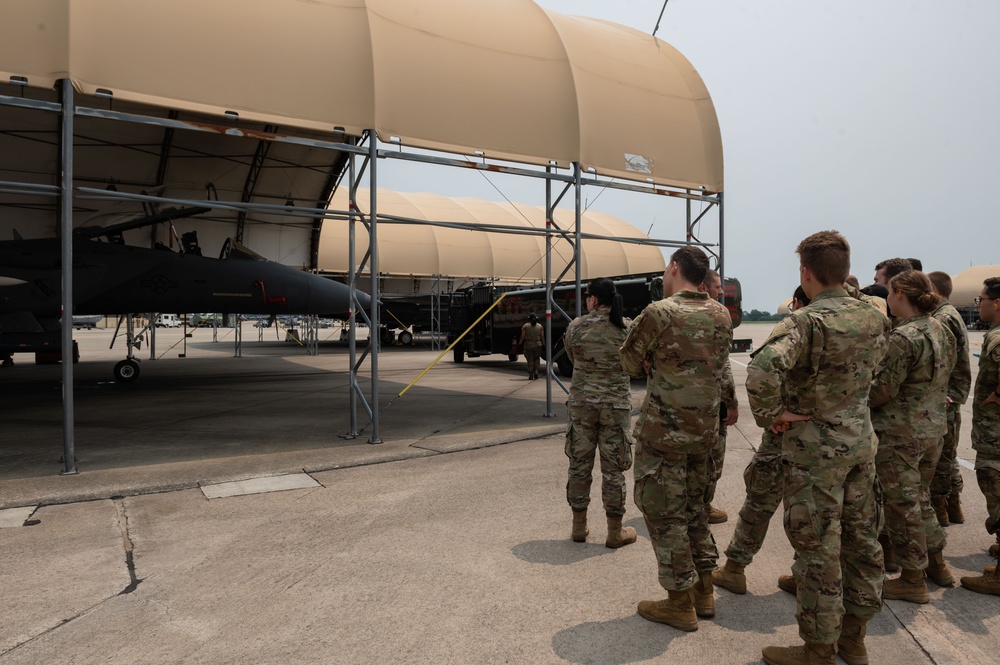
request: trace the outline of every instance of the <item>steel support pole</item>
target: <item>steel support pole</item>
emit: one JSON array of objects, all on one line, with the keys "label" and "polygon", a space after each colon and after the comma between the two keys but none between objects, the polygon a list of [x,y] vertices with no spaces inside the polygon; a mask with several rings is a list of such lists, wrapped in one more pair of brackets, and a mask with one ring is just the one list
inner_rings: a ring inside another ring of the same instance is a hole
[{"label": "steel support pole", "polygon": [[582,235],[581,237],[582,203],[582,176],[580,162],[575,162],[574,167],[575,214],[575,243],[574,252],[575,274],[575,291],[576,303],[575,316],[578,317],[582,315],[582,305],[581,298],[582,294],[581,281],[581,263],[580,256]]},{"label": "steel support pole", "polygon": [[724,305],[726,301],[725,290],[725,267],[724,218],[724,195],[720,192],[718,196],[719,201],[718,205],[719,229],[719,261],[718,270],[723,288],[722,302]]},{"label": "steel support pole", "polygon": [[[546,302],[545,321],[546,367],[546,408],[544,417],[549,418],[555,417],[552,400],[552,374],[553,370],[552,357],[552,312],[553,308],[552,265],[551,260],[553,216],[552,205],[552,179],[545,179],[545,218],[546,228],[545,261]],[[553,172],[550,164],[546,169],[547,173]]]},{"label": "steel support pole", "polygon": [[690,198],[685,200],[686,213],[685,234],[685,239],[689,244],[693,236],[692,219],[692,207]]},{"label": "steel support pole", "polygon": [[368,443],[373,444],[381,443],[379,428],[379,382],[378,371],[379,349],[381,342],[380,334],[379,307],[377,221],[377,163],[378,159],[377,134],[372,128],[369,132],[370,228],[369,256],[371,309],[370,313],[371,389],[372,433]]},{"label": "steel support pole", "polygon": [[61,86],[61,207],[60,211],[62,320],[61,334],[63,407],[63,465],[62,475],[78,474],[75,456],[75,446],[73,320],[73,166],[74,152],[73,148],[75,103],[72,82],[68,79],[61,79]]},{"label": "steel support pole", "polygon": [[[347,437],[352,438],[359,436],[357,421],[357,393],[358,387],[356,363],[356,319],[355,315],[356,291],[356,222],[355,215],[351,214],[349,218],[349,245],[348,249],[349,261],[349,321],[349,381],[350,385],[349,394],[350,426]],[[353,152],[349,159],[349,181],[348,185],[349,199],[348,212],[353,213],[357,211],[355,196],[356,167]]]}]

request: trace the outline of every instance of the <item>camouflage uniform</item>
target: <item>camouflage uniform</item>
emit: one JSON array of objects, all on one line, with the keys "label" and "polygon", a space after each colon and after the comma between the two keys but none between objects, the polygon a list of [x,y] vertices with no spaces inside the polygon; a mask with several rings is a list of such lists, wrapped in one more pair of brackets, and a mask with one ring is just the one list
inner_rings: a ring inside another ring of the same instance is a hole
[{"label": "camouflage uniform", "polygon": [[567,501],[574,511],[586,510],[589,504],[595,451],[600,451],[603,504],[607,517],[625,515],[626,486],[624,472],[631,467],[631,440],[628,430],[631,413],[630,380],[621,367],[618,350],[628,333],[610,322],[608,308],[599,308],[570,322],[565,334],[564,345],[567,356],[574,364],[574,374],[567,406],[569,417],[566,437],[565,452],[570,461],[567,485]]},{"label": "camouflage uniform", "polygon": [[944,438],[941,454],[931,486],[931,499],[945,499],[951,496],[960,494],[963,488],[963,482],[957,459],[957,446],[961,423],[961,405],[967,401],[971,385],[971,367],[967,328],[964,320],[959,312],[947,301],[943,301],[930,315],[943,324],[955,338],[957,353],[956,363],[949,380],[948,396],[952,401],[947,408],[947,431]]},{"label": "camouflage uniform", "polygon": [[[718,438],[711,451],[709,465],[709,480],[705,495],[705,503],[710,504],[714,498],[718,481],[721,477],[723,469],[726,446],[727,429],[726,425],[720,422]],[[735,383],[730,365],[727,361],[724,367],[724,373],[721,388],[721,399],[728,413],[734,411],[739,408],[735,393]]]},{"label": "camouflage uniform", "polygon": [[865,622],[880,610],[884,572],[882,551],[877,539],[879,512],[875,498],[875,440],[868,404],[871,381],[884,349],[889,322],[875,307],[851,297],[840,287],[816,295],[810,304],[785,318],[755,355],[748,368],[747,389],[754,418],[760,427],[771,427],[785,410],[810,417],[808,421],[794,422],[781,438],[784,467],[784,526],[797,557],[792,569],[797,583],[797,617],[800,635],[807,643],[830,644],[837,642],[845,610]]},{"label": "camouflage uniform", "polygon": [[[770,521],[782,500],[784,486],[781,435],[764,428],[761,443],[743,473],[746,490],[746,496],[730,543],[726,550],[726,557],[738,565],[747,567],[761,548],[769,528]],[[850,296],[878,307],[877,301],[884,303],[883,299],[865,295],[850,285],[844,286]],[[751,354],[751,358],[758,354],[759,349]]]},{"label": "camouflage uniform", "polygon": [[979,361],[977,378],[973,396],[972,446],[976,453],[975,465],[978,484],[986,499],[988,513],[986,528],[989,534],[1000,534],[1000,406],[994,403],[984,404],[991,392],[996,390],[1000,381],[1000,322],[996,322],[985,336]]},{"label": "camouflage uniform", "polygon": [[873,382],[870,398],[871,416],[878,440],[876,469],[883,492],[886,512],[886,527],[900,566],[908,570],[921,570],[927,568],[928,556],[944,548],[944,535],[930,501],[930,486],[939,458],[944,435],[947,431],[946,398],[950,374],[955,364],[956,346],[954,338],[942,324],[928,315],[919,315],[899,322],[890,334],[887,353]]},{"label": "camouflage uniform", "polygon": [[529,378],[537,378],[538,374],[540,357],[542,346],[542,335],[544,328],[541,324],[537,322],[533,324],[529,322],[522,326],[522,333],[524,337],[523,346],[523,350],[528,367]]},{"label": "camouflage uniform", "polygon": [[732,317],[720,303],[709,299],[706,293],[683,291],[649,305],[636,319],[621,349],[621,365],[631,376],[643,376],[643,360],[650,359],[651,365],[647,394],[635,428],[635,503],[643,513],[657,560],[659,582],[667,591],[686,590],[698,581],[698,573],[715,569],[718,553],[708,523],[704,499],[709,472],[708,454],[718,438],[720,387],[732,340]]},{"label": "camouflage uniform", "polygon": [[761,444],[743,473],[746,489],[746,496],[730,543],[726,551],[727,558],[740,566],[748,566],[762,546],[772,517],[782,499],[783,491],[782,434],[773,434],[769,429],[764,429]]}]

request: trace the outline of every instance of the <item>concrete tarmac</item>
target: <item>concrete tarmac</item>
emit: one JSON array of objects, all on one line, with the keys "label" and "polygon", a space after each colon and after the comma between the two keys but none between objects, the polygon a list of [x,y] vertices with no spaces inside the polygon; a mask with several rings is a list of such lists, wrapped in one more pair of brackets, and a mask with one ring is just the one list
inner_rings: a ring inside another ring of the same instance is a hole
[{"label": "concrete tarmac", "polygon": [[[392,398],[438,354],[422,349],[388,349],[382,356],[382,444],[339,437],[347,431],[345,355],[340,347],[309,356],[280,342],[260,342],[247,330],[241,359],[219,343],[193,338],[186,358],[143,361],[141,378],[129,387],[108,383],[114,352],[105,353],[109,332],[78,333],[84,359],[77,367],[77,476],[60,476],[59,368],[24,364],[0,372],[4,424],[0,452],[0,532],[0,663],[609,663],[676,662],[714,664],[759,663],[762,645],[798,643],[794,598],[776,588],[776,576],[787,571],[793,556],[777,515],[761,555],[748,569],[749,594],[741,597],[716,589],[717,616],[689,634],[646,621],[634,612],[638,600],[663,597],[643,520],[631,502],[625,522],[639,531],[639,542],[616,551],[605,548],[598,473],[595,480],[588,543],[569,541],[570,513],[565,501],[564,396],[555,391],[556,418],[545,418],[545,381],[527,381],[523,363],[478,358],[457,366],[447,359],[401,399]],[[890,600],[868,629],[872,664],[1000,663],[995,649],[1000,599],[931,584],[931,602],[925,606]],[[732,355],[742,414],[729,436],[726,466],[715,504],[731,513],[729,522],[712,527],[721,550],[728,543],[744,493],[742,471],[760,440],[742,388],[748,354]],[[956,576],[976,574],[986,563],[985,504],[971,470],[964,465],[966,524],[949,526],[946,558]],[[762,342],[771,326],[743,325],[737,333]],[[966,405],[960,455],[968,466],[970,405]],[[978,352],[982,334],[971,334],[973,353]],[[634,399],[640,401],[644,386],[633,383]]]}]

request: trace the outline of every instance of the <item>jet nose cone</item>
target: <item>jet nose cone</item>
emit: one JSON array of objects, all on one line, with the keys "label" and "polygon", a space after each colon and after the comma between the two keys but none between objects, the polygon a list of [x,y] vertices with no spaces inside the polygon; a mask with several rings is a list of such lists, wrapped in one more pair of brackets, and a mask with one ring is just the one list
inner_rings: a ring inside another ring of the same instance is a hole
[{"label": "jet nose cone", "polygon": [[362,308],[366,309],[370,309],[371,303],[371,297],[367,293],[360,291],[356,291],[356,297]]},{"label": "jet nose cone", "polygon": [[[350,292],[348,286],[340,282],[331,279],[316,277],[319,281],[313,283],[313,293],[324,303],[319,307],[314,307],[312,311],[321,311],[326,314],[338,317],[346,317],[350,310]],[[369,295],[359,290],[355,290],[355,296],[361,308],[370,308],[371,299]],[[357,304],[354,309],[358,308]]]}]

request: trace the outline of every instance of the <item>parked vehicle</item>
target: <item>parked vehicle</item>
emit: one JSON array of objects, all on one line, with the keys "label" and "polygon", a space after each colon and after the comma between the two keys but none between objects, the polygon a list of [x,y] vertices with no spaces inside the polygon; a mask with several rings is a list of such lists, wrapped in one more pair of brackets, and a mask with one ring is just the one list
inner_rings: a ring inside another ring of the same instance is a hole
[{"label": "parked vehicle", "polygon": [[94,329],[99,322],[104,318],[103,315],[73,315],[73,325],[74,329]]},{"label": "parked vehicle", "polygon": [[[529,314],[534,313],[544,323],[546,304],[546,291],[544,286],[515,286],[479,285],[451,293],[449,313],[446,324],[449,344],[455,341],[461,333],[490,307],[506,291],[506,297],[453,348],[453,362],[462,363],[467,355],[471,358],[491,354],[505,354],[511,362],[519,358],[517,343],[522,325],[527,322]],[[635,318],[650,302],[662,298],[662,272],[611,278],[624,300],[623,316]],[[551,322],[553,359],[560,374],[569,378],[572,374],[572,364],[563,351],[563,336],[570,321],[554,311]],[[732,317],[734,328],[740,324],[742,317],[741,303],[742,295],[738,279],[726,278],[724,288],[727,306]],[[561,283],[553,285],[553,300],[555,305],[571,316],[575,311],[575,283]],[[735,340],[733,350],[746,350],[739,347],[750,340]]]},{"label": "parked vehicle", "polygon": [[155,321],[155,326],[159,327],[176,328],[182,325],[181,319],[175,314],[159,314]]}]

